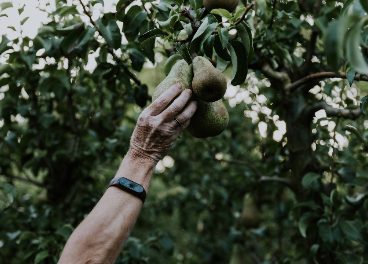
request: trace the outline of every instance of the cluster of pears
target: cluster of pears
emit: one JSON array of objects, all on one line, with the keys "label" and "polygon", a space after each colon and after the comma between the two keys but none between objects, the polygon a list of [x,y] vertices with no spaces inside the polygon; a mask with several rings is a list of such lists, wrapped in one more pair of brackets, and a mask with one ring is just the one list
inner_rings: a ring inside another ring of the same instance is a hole
[{"label": "cluster of pears", "polygon": [[205,58],[200,56],[199,56],[194,59],[192,64],[190,65],[184,60],[180,60],[175,64],[166,78],[155,90],[152,97],[153,101],[172,86],[179,82],[182,86],[182,92],[186,89],[191,89],[193,92],[192,100],[197,101],[197,110],[194,116],[192,118],[188,130],[191,135],[197,138],[204,138],[217,136],[225,130],[228,124],[229,118],[228,112],[222,100],[227,88],[227,83],[226,78],[220,71],[213,67],[212,63]]}]

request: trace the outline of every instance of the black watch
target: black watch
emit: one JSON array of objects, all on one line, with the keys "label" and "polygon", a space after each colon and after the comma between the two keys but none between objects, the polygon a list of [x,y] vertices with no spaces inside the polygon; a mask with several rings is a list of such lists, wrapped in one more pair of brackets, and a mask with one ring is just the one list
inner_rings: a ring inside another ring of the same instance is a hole
[{"label": "black watch", "polygon": [[116,178],[112,179],[108,187],[109,187],[113,186],[125,191],[141,199],[144,204],[146,197],[146,192],[142,186],[128,179],[121,177],[123,178]]}]

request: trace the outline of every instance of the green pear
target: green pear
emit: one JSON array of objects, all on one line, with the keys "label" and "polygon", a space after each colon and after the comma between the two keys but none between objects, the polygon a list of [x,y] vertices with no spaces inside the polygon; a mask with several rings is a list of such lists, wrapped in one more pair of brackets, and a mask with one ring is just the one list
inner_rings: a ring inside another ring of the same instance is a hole
[{"label": "green pear", "polygon": [[222,99],[226,92],[227,86],[227,81],[225,76],[219,70],[214,67],[210,61],[203,57],[197,56],[193,61],[193,66],[194,76],[192,84],[193,91],[196,96],[201,100],[207,102],[214,102]]},{"label": "green pear", "polygon": [[243,203],[243,208],[241,216],[241,222],[244,228],[257,228],[259,225],[261,221],[261,214],[256,205],[254,198],[246,195],[244,198]]},{"label": "green pear", "polygon": [[235,10],[239,3],[239,0],[204,0],[203,3],[204,7],[208,10],[210,11],[213,9],[225,9],[229,11],[229,12],[233,12]]},{"label": "green pear", "polygon": [[201,100],[196,100],[196,98],[192,99],[197,101],[197,108],[196,112],[192,118],[187,130],[193,136],[197,138],[202,138],[213,137],[218,135],[222,133],[226,128],[228,124],[229,119],[229,115],[225,105],[221,100],[214,102],[205,102]]},{"label": "green pear", "polygon": [[192,89],[192,81],[193,77],[192,68],[185,60],[180,60],[174,65],[169,74],[157,87],[154,92],[152,97],[152,101],[155,101],[160,95],[166,91],[171,87],[179,82],[182,86],[182,92],[186,89]]}]

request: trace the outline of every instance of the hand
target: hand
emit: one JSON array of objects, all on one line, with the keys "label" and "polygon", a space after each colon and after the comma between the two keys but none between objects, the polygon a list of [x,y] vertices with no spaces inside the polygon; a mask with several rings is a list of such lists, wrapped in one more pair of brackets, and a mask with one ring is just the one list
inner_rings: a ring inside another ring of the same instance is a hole
[{"label": "hand", "polygon": [[[181,84],[176,84],[163,93],[160,97],[141,113],[131,139],[128,155],[133,159],[143,162],[153,162],[154,165],[165,156],[176,140],[183,132],[187,127],[197,108],[197,102],[192,102],[183,110],[192,95],[192,91],[190,89],[186,89],[181,94],[182,88]],[[175,122],[174,117],[180,122],[181,126]]]}]

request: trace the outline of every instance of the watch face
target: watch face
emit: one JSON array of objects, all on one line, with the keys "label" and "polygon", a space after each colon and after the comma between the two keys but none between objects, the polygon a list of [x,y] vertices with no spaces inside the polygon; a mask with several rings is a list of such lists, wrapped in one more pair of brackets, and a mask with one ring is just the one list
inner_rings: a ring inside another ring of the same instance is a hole
[{"label": "watch face", "polygon": [[124,178],[120,178],[119,180],[119,184],[135,192],[139,193],[143,193],[144,190],[142,186],[136,183]]}]

